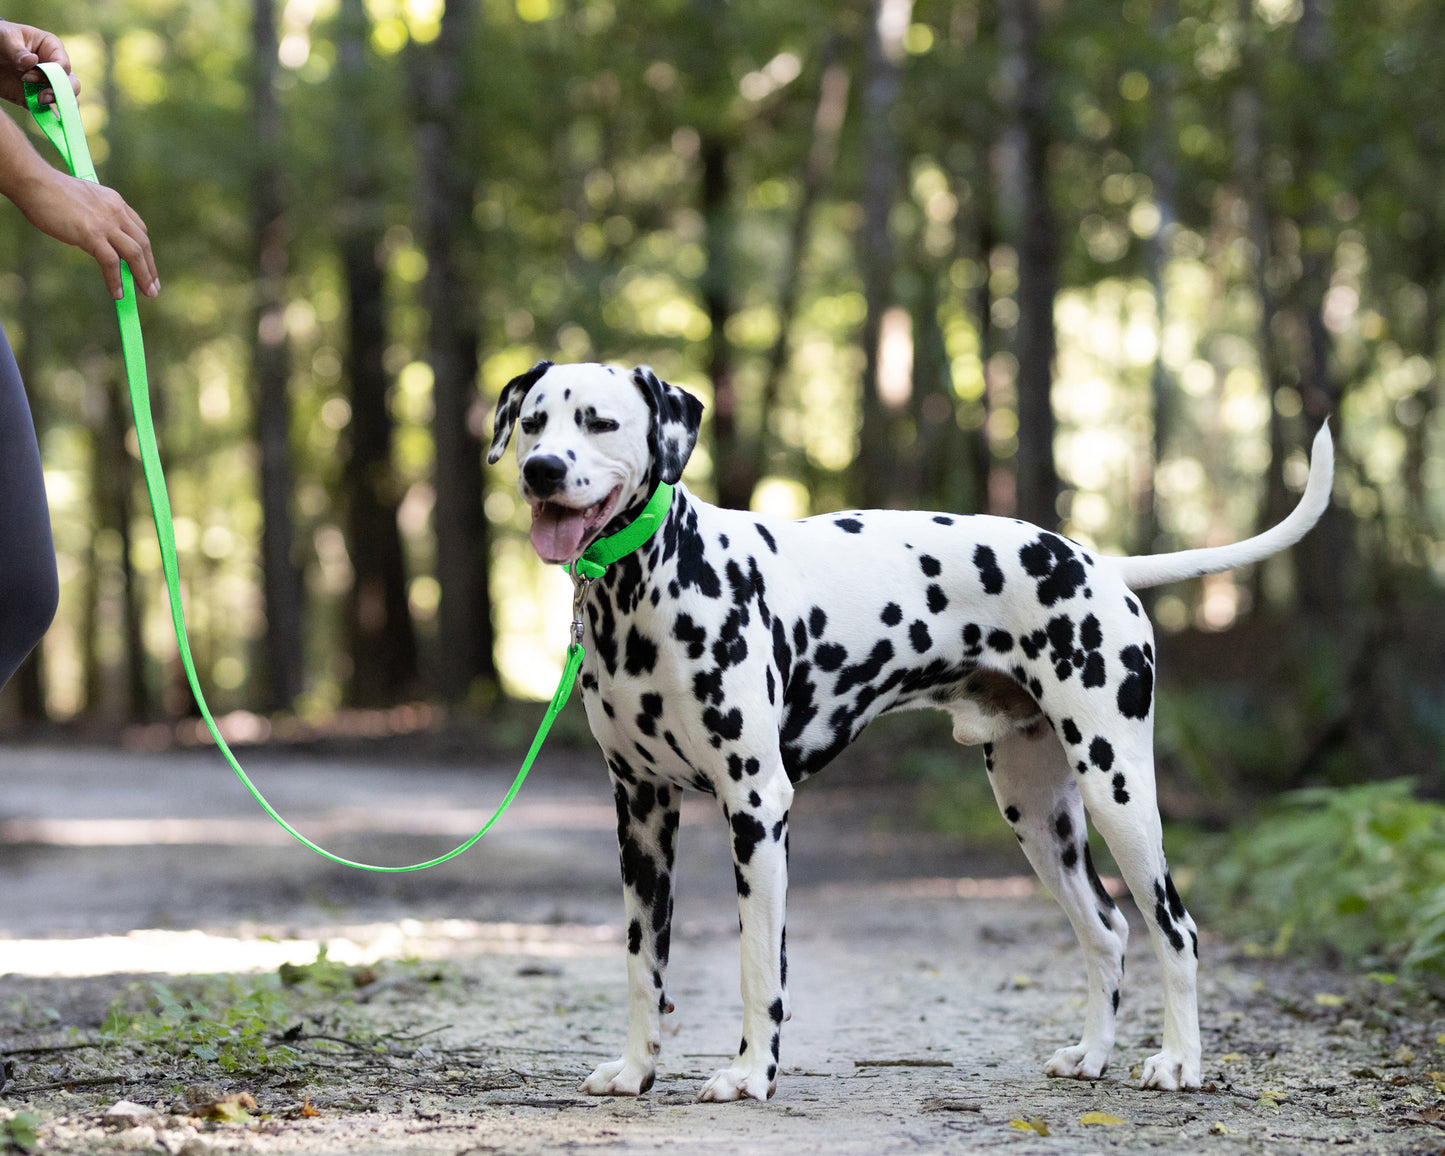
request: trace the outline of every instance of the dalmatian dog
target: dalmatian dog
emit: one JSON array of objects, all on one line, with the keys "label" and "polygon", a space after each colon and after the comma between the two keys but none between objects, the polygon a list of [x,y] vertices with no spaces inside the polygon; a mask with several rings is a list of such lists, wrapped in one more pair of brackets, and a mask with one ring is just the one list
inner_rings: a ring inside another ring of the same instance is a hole
[{"label": "dalmatian dog", "polygon": [[[1128,924],[1090,863],[1086,811],[1115,856],[1161,960],[1164,988],[1163,1049],[1143,1064],[1142,1086],[1173,1091],[1200,1087],[1201,1055],[1196,1000],[1197,933],[1166,868],[1153,776],[1152,729],[1156,657],[1152,629],[1133,590],[1257,562],[1299,540],[1323,513],[1330,496],[1334,452],[1327,426],[1316,437],[1307,486],[1299,506],[1278,526],[1236,545],[1135,558],[1106,557],[1052,532],[1006,517],[899,511],[853,511],[793,521],[714,507],[677,485],[666,518],[651,540],[583,590],[586,656],[581,697],[614,785],[627,922],[628,1028],[622,1056],[597,1067],[580,1090],[597,1095],[640,1095],[653,1085],[660,1045],[673,904],[672,879],[682,791],[692,788],[716,797],[731,833],[741,923],[743,1023],[736,1057],[701,1088],[701,1100],[767,1099],[777,1090],[781,1026],[789,1017],[785,926],[789,811],[796,784],[819,771],[883,712],[933,707],[951,714],[956,741],[981,746],[996,800],[1042,883],[1065,910],[1083,950],[1088,986],[1082,1038],[1046,1062],[1047,1075],[1097,1080],[1111,1062]],[[499,400],[489,462],[499,461],[515,429],[521,492],[532,511],[531,544],[546,563],[571,563],[594,539],[629,523],[661,482],[677,483],[699,433],[702,404],[649,370],[542,362],[507,384]]]}]

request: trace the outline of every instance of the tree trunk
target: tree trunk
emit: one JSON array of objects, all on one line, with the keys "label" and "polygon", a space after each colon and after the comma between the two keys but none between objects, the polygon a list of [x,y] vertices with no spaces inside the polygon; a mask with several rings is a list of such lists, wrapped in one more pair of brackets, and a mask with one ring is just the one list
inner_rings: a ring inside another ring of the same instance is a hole
[{"label": "tree trunk", "polygon": [[701,279],[703,303],[710,325],[706,368],[714,390],[712,425],[714,473],[718,504],[725,508],[744,509],[752,491],[747,479],[747,456],[741,444],[733,353],[726,330],[734,311],[732,284],[732,250],[734,229],[728,168],[729,150],[727,141],[719,130],[713,127],[702,133],[698,152],[701,166],[700,208],[704,223],[707,264]]},{"label": "tree trunk", "polygon": [[972,256],[979,270],[978,280],[966,302],[966,308],[973,316],[977,334],[980,369],[984,382],[980,399],[981,419],[971,445],[969,482],[970,502],[973,513],[997,513],[990,501],[990,480],[995,464],[989,433],[991,407],[988,381],[991,360],[996,350],[997,338],[992,319],[993,298],[990,282],[990,261],[997,239],[995,231],[993,181],[985,151],[982,162],[976,166],[973,199]]},{"label": "tree trunk", "polygon": [[416,670],[416,644],[409,613],[404,559],[397,520],[399,497],[391,460],[392,424],[387,405],[388,377],[385,369],[386,319],[383,270],[379,263],[382,217],[376,174],[368,161],[376,146],[366,123],[368,80],[366,69],[367,17],[362,0],[343,0],[337,31],[338,73],[341,100],[337,138],[343,162],[343,225],[340,246],[347,293],[348,339],[343,365],[351,387],[351,418],[343,479],[347,500],[347,540],[354,576],[344,613],[351,668],[346,698],[354,706],[374,706],[389,703],[413,689]]},{"label": "tree trunk", "polygon": [[840,135],[846,113],[850,76],[847,67],[837,60],[844,46],[840,37],[832,39],[825,51],[818,103],[814,118],[812,143],[802,177],[799,203],[791,225],[777,307],[778,331],[768,355],[756,436],[753,440],[747,482],[750,506],[752,493],[768,468],[773,442],[770,425],[791,353],[791,334],[801,289],[803,261],[813,212],[833,172]]},{"label": "tree trunk", "polygon": [[[1172,149],[1171,109],[1176,89],[1173,64],[1161,63],[1149,71],[1151,116],[1144,148],[1144,168],[1153,185],[1154,203],[1159,213],[1158,229],[1147,245],[1148,276],[1155,303],[1159,343],[1151,370],[1152,432],[1149,459],[1142,472],[1138,493],[1138,545],[1135,552],[1146,554],[1163,550],[1163,529],[1159,515],[1155,479],[1168,447],[1176,386],[1164,361],[1164,334],[1168,319],[1165,277],[1171,255],[1170,250],[1177,223],[1179,174]],[[1153,14],[1152,33],[1160,61],[1165,60],[1165,44],[1178,15],[1171,0]],[[1146,605],[1150,605],[1150,595],[1145,595]]]},{"label": "tree trunk", "polygon": [[[1274,525],[1286,515],[1290,504],[1284,480],[1284,463],[1287,451],[1284,424],[1277,398],[1284,384],[1275,334],[1279,305],[1270,277],[1273,220],[1264,178],[1263,135],[1263,61],[1253,0],[1239,0],[1239,19],[1244,32],[1242,80],[1232,97],[1231,116],[1234,141],[1233,172],[1247,211],[1249,239],[1254,258],[1252,278],[1260,313],[1256,336],[1264,392],[1269,399],[1268,429],[1270,457],[1262,503],[1256,521],[1256,533]],[[1252,581],[1252,605],[1263,609],[1266,565],[1256,566]]]},{"label": "tree trunk", "polygon": [[253,267],[256,287],[251,350],[256,433],[260,456],[260,495],[262,511],[261,557],[266,628],[263,702],[268,710],[291,710],[304,688],[304,648],[302,575],[293,557],[293,525],[290,507],[294,484],[290,445],[289,359],[285,328],[286,278],[289,263],[283,157],[284,135],[275,88],[277,45],[273,0],[255,0],[252,30],[252,115],[256,149],[252,181]]},{"label": "tree trunk", "polygon": [[901,88],[900,65],[904,57],[903,37],[911,16],[912,0],[873,0],[866,44],[864,82],[862,96],[863,210],[861,263],[866,309],[862,338],[865,362],[862,385],[860,442],[853,486],[862,507],[882,507],[892,504],[896,493],[892,481],[897,464],[896,440],[897,420],[885,403],[880,391],[882,319],[892,299],[894,255],[888,224],[901,179],[897,133],[893,121]]},{"label": "tree trunk", "polygon": [[436,570],[439,585],[437,677],[439,693],[449,702],[462,702],[475,682],[496,683],[489,582],[490,530],[483,511],[482,447],[476,428],[478,355],[477,292],[462,268],[471,235],[472,182],[477,178],[457,161],[465,128],[462,95],[467,56],[475,21],[476,0],[452,0],[446,6],[437,40],[422,56],[416,144],[418,161],[417,209],[420,238],[428,261],[423,296],[429,316],[428,359],[433,371],[433,410]]},{"label": "tree trunk", "polygon": [[1037,0],[1018,0],[1000,12],[1000,26],[1006,52],[1011,56],[1014,81],[1011,102],[1019,153],[1020,177],[1018,223],[1018,323],[1016,329],[1018,444],[1016,460],[1016,513],[1019,518],[1050,528],[1057,523],[1059,487],[1053,453],[1055,423],[1050,399],[1056,342],[1053,312],[1059,277],[1060,246],[1058,226],[1048,192],[1048,149],[1050,143],[1045,114],[1050,80],[1039,53],[1040,25]]},{"label": "tree trunk", "polygon": [[[96,500],[105,511],[102,522],[117,531],[120,542],[119,560],[122,604],[122,625],[127,717],[135,722],[149,719],[155,707],[146,678],[146,653],[143,640],[139,585],[132,558],[132,529],[134,514],[134,461],[124,446],[132,426],[117,333],[114,338],[116,353],[106,381],[107,400],[106,417],[102,431],[104,466],[98,466]],[[107,183],[122,188],[128,187],[122,143],[126,140],[115,76],[114,36],[108,31],[102,35],[104,62],[103,102],[108,112],[111,152],[106,168]],[[157,401],[152,414],[159,441],[164,424],[164,406]],[[172,666],[179,669],[179,656]]]},{"label": "tree trunk", "polygon": [[[1333,251],[1310,241],[1311,236],[1326,233],[1327,207],[1315,202],[1300,225],[1303,239],[1302,272],[1297,291],[1307,337],[1301,379],[1301,397],[1305,413],[1313,426],[1339,414],[1344,388],[1331,366],[1332,341],[1324,321],[1323,310],[1330,283]],[[1348,509],[1331,502],[1314,531],[1295,548],[1296,570],[1302,606],[1313,617],[1331,626],[1340,625],[1345,611],[1347,583],[1354,572],[1354,529]],[[1333,65],[1328,23],[1329,0],[1303,0],[1301,17],[1295,29],[1297,58],[1302,75],[1310,77],[1327,76]],[[1319,121],[1313,107],[1301,118],[1300,173],[1305,181],[1326,162]]]}]

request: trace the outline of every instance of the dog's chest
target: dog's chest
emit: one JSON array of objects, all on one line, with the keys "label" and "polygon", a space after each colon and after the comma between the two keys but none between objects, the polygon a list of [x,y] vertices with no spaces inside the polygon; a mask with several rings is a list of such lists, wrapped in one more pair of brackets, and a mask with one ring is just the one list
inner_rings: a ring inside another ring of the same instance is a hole
[{"label": "dog's chest", "polygon": [[770,665],[773,620],[755,558],[716,550],[702,559],[687,534],[670,533],[655,551],[623,563],[588,595],[586,651],[582,686],[591,729],[608,758],[686,785],[710,790],[739,748],[775,743],[783,689]]}]

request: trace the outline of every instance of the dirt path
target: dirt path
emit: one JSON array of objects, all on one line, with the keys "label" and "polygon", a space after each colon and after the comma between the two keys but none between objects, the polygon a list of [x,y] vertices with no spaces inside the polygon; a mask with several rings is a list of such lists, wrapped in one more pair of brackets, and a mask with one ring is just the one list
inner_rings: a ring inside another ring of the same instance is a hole
[{"label": "dirt path", "polygon": [[[1041,1077],[1042,1061],[1077,1033],[1083,1012],[1082,961],[1062,915],[1021,878],[1022,858],[1002,864],[916,830],[906,793],[808,784],[795,804],[788,946],[795,1016],[785,1032],[779,1094],[770,1104],[698,1105],[695,1093],[738,1036],[737,927],[724,831],[708,800],[687,810],[680,844],[678,918],[662,1066],[654,1092],[638,1100],[595,1100],[574,1092],[580,1077],[621,1046],[625,983],[611,803],[603,777],[542,770],[496,833],[462,859],[420,876],[368,876],[336,868],[273,836],[211,756],[133,756],[100,751],[0,750],[0,762],[0,1022],[0,1051],[12,1055],[0,1116],[23,1109],[40,1118],[40,1150],[388,1154],[647,1152],[684,1144],[689,1151],[960,1152],[1004,1148],[1020,1153],[1112,1151],[1438,1153],[1445,1147],[1445,1021],[1439,1008],[1379,980],[1250,960],[1206,935],[1200,979],[1207,1091],[1182,1096],[1142,1092],[1131,1073],[1158,1043],[1160,979],[1140,927],[1132,938],[1115,1065],[1093,1086]],[[312,960],[321,941],[342,961],[383,959],[344,1022],[405,1044],[294,1073],[228,1075],[217,1067],[211,1088],[197,1088],[136,1054],[33,1051],[94,1037],[109,1004],[142,973],[244,970]],[[247,764],[278,805],[346,852],[398,863],[432,855],[475,827],[480,804],[501,797],[506,771],[327,763],[268,757]],[[195,1102],[245,1090],[259,1103],[247,1122],[202,1124]],[[107,1125],[102,1113],[122,1097],[157,1113]],[[49,1088],[98,1071],[123,1074],[124,1082]]]}]

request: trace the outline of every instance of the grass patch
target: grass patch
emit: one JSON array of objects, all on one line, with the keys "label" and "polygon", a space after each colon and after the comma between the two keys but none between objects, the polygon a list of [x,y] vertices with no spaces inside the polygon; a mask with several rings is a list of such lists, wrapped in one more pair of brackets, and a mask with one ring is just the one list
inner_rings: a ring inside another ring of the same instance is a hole
[{"label": "grass patch", "polygon": [[1445,974],[1445,805],[1415,798],[1411,779],[1348,787],[1307,789],[1283,795],[1265,814],[1221,838],[1222,853],[1201,859],[1189,897],[1211,924],[1232,935],[1252,938],[1269,953],[1319,952],[1352,966],[1390,967],[1415,972]]}]

